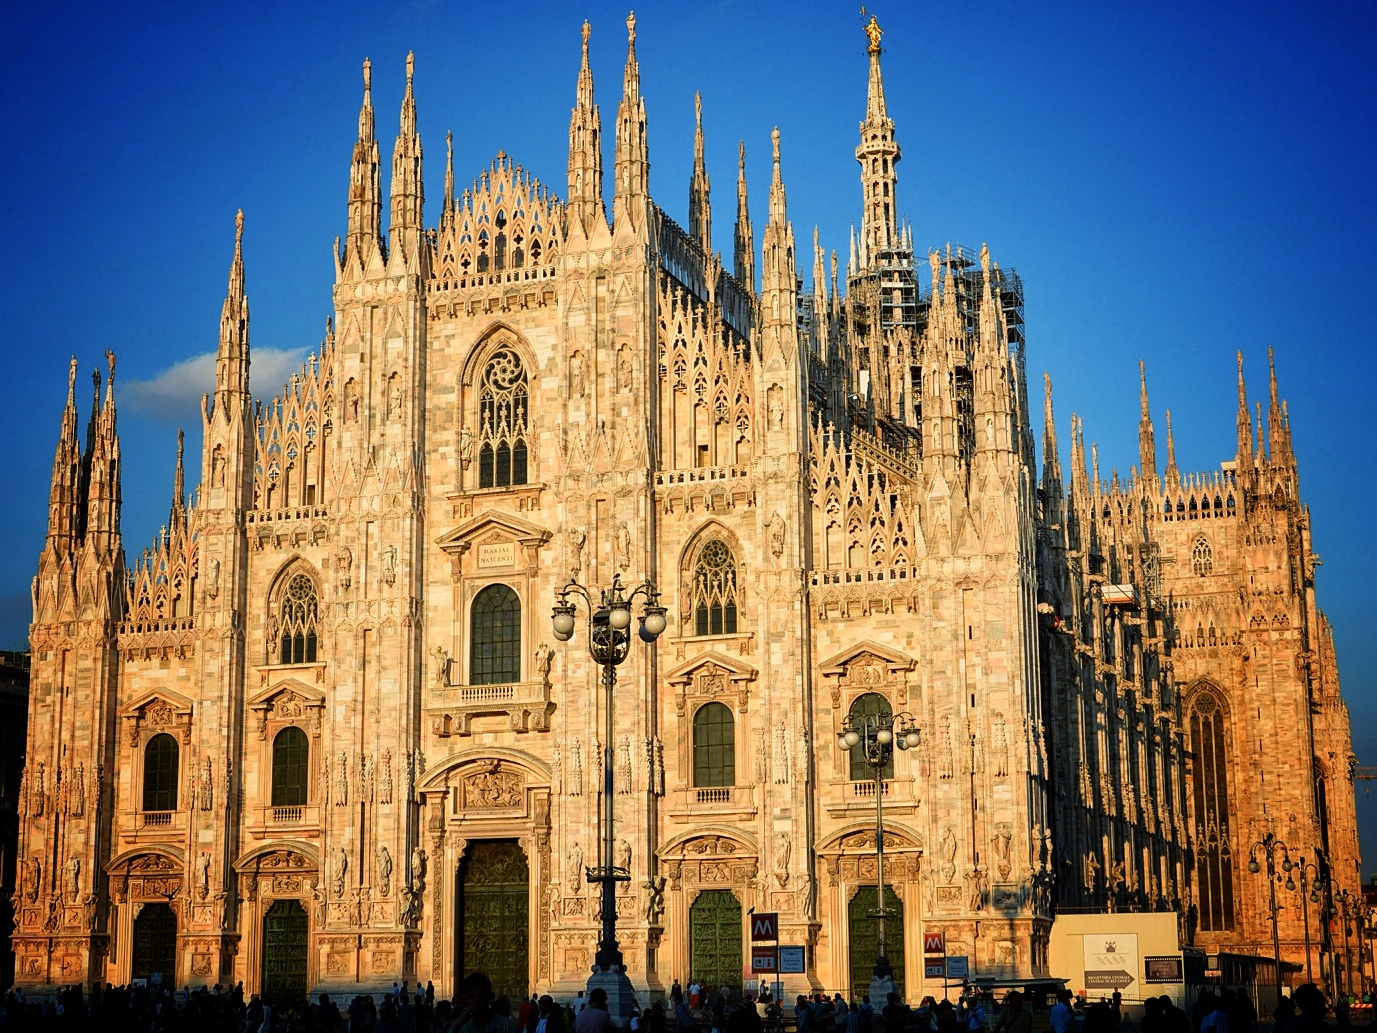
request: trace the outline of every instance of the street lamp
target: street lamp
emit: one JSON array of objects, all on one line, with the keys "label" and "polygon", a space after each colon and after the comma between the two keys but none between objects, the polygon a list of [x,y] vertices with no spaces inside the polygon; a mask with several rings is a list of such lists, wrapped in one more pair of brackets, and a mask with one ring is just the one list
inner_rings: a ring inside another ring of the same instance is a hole
[{"label": "street lamp", "polygon": [[1308,983],[1313,983],[1311,948],[1308,925],[1308,901],[1317,903],[1321,900],[1319,892],[1321,876],[1319,868],[1316,863],[1309,861],[1303,855],[1296,864],[1300,876],[1300,897],[1302,909],[1306,967],[1306,979]]},{"label": "street lamp", "polygon": [[901,750],[916,748],[920,742],[920,733],[913,716],[905,712],[895,715],[886,708],[875,714],[853,713],[845,718],[838,733],[838,746],[843,751],[860,757],[873,772],[876,807],[877,901],[875,913],[877,924],[877,946],[870,997],[871,1001],[884,1001],[893,989],[893,971],[887,956],[885,919],[888,912],[885,903],[883,812],[884,770],[891,760],[896,746]]},{"label": "street lamp", "polygon": [[601,933],[588,986],[589,991],[599,986],[607,992],[609,1012],[616,1026],[626,1028],[636,1001],[616,934],[616,883],[631,881],[628,868],[614,866],[614,800],[613,695],[617,667],[625,660],[630,650],[632,617],[631,606],[638,596],[644,599],[638,633],[640,640],[651,645],[667,627],[666,609],[659,604],[657,587],[649,579],[630,589],[622,585],[619,574],[614,574],[611,587],[599,590],[597,598],[574,578],[559,590],[552,613],[552,628],[555,639],[565,643],[573,638],[576,626],[574,597],[582,598],[589,613],[588,648],[593,661],[601,666],[604,695],[603,778],[601,813],[603,831],[598,868],[586,868],[587,882],[601,884]]},{"label": "street lamp", "polygon": [[1280,866],[1285,876],[1285,885],[1288,890],[1295,890],[1295,883],[1289,872],[1294,868],[1286,845],[1269,831],[1262,839],[1252,845],[1247,869],[1255,875],[1262,871],[1258,859],[1259,851],[1264,855],[1269,887],[1269,909],[1274,950],[1276,1002],[1280,1002],[1282,995],[1282,977],[1278,930],[1278,913],[1281,909],[1276,900],[1276,887],[1283,877],[1277,873],[1277,853],[1281,856]]},{"label": "street lamp", "polygon": [[1348,889],[1343,889],[1336,895],[1337,911],[1342,918],[1342,926],[1344,937],[1344,968],[1345,996],[1351,995],[1353,988],[1352,959],[1349,938],[1350,920],[1353,914],[1355,901]]}]

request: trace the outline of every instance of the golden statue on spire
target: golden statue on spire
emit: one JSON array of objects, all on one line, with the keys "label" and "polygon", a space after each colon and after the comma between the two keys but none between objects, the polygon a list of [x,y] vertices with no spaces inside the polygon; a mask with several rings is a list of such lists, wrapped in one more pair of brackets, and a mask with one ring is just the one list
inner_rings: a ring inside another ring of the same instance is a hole
[{"label": "golden statue on spire", "polygon": [[878,54],[882,48],[880,43],[883,32],[879,26],[876,18],[873,14],[865,27],[865,31],[869,39],[868,52],[872,54]]}]

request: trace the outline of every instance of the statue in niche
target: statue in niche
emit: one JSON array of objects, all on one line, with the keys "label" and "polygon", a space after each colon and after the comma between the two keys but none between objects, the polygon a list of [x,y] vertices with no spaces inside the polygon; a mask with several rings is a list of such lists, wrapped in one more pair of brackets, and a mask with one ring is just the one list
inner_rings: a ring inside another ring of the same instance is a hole
[{"label": "statue in niche", "polygon": [[335,897],[342,897],[344,892],[345,877],[348,867],[348,858],[343,848],[336,848],[331,858],[331,875],[332,887]]},{"label": "statue in niche", "polygon": [[949,825],[943,829],[938,846],[942,876],[945,882],[950,883],[954,878],[956,871],[955,859],[958,845],[953,828]]},{"label": "statue in niche", "polygon": [[80,900],[81,892],[81,870],[82,866],[80,858],[74,855],[69,858],[66,867],[67,898],[69,902],[75,903]]},{"label": "statue in niche", "polygon": [[582,886],[584,877],[582,849],[575,841],[566,852],[565,859],[566,877],[568,892],[572,895],[578,895]]},{"label": "statue in niche", "polygon": [[411,851],[411,874],[413,886],[418,893],[424,890],[425,885],[427,854],[423,847],[418,845]]},{"label": "statue in niche", "polygon": [[666,878],[662,875],[657,875],[648,880],[644,885],[648,892],[645,907],[645,919],[648,925],[658,924],[665,910],[664,893]]},{"label": "statue in niche", "polygon": [[786,887],[790,879],[789,864],[791,854],[792,838],[787,832],[780,832],[775,835],[774,864],[773,868],[775,878],[781,888]]},{"label": "statue in niche", "polygon": [[571,357],[569,363],[569,381],[571,397],[583,398],[585,391],[585,383],[582,354],[575,352]]},{"label": "statue in niche", "polygon": [[586,532],[580,528],[574,528],[568,532],[568,537],[570,549],[570,574],[571,580],[577,580],[582,570],[586,540]]},{"label": "statue in niche", "polygon": [[390,893],[390,882],[393,866],[392,858],[388,849],[385,845],[379,845],[375,852],[375,864],[379,885],[380,896],[387,897]]},{"label": "statue in niche", "polygon": [[631,537],[630,532],[625,522],[620,522],[614,532],[614,548],[615,562],[618,569],[625,573],[629,568],[631,560]]},{"label": "statue in niche", "polygon": [[209,565],[208,587],[207,591],[208,597],[212,600],[217,599],[219,594],[220,578],[221,567],[219,560],[215,558],[211,558]]},{"label": "statue in niche", "polygon": [[786,535],[786,525],[784,520],[777,511],[772,517],[768,526],[769,548],[776,561],[780,561],[785,549]]},{"label": "statue in niche", "polygon": [[206,900],[209,893],[209,873],[211,862],[210,854],[203,851],[198,854],[195,865],[195,881],[197,897],[202,901]]}]

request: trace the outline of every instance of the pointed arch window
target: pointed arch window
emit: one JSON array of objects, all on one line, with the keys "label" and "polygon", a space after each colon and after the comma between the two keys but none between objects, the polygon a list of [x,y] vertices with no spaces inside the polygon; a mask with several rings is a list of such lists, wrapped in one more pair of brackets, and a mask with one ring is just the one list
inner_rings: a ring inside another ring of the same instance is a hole
[{"label": "pointed arch window", "polygon": [[1192,553],[1192,565],[1193,573],[1198,576],[1206,576],[1211,574],[1213,570],[1213,560],[1212,549],[1207,539],[1202,536],[1196,540]]},{"label": "pointed arch window", "polygon": [[[850,707],[849,716],[853,726],[859,728],[869,719],[869,724],[874,728],[875,718],[892,713],[888,700],[883,695],[876,693],[866,693],[855,700]],[[849,780],[854,781],[872,781],[875,773],[865,760],[865,751],[858,748],[848,751],[849,763]],[[894,776],[894,764],[892,752],[882,770],[882,778],[891,780]]]},{"label": "pointed arch window", "polygon": [[698,709],[693,718],[693,786],[698,787],[725,787],[735,785],[735,765],[734,718],[731,709],[719,702],[709,702]]},{"label": "pointed arch window", "polygon": [[1197,833],[1197,880],[1199,888],[1199,926],[1202,931],[1227,931],[1234,927],[1234,901],[1228,785],[1226,714],[1213,692],[1203,692],[1193,704],[1190,715],[1191,740],[1195,755],[1192,790]]},{"label": "pointed arch window", "polygon": [[179,747],[175,737],[166,733],[160,733],[149,740],[144,751],[143,790],[143,811],[173,811],[177,809],[179,770]]},{"label": "pointed arch window", "polygon": [[470,617],[470,660],[469,685],[517,684],[521,679],[521,604],[517,593],[506,584],[493,584],[483,589],[474,597]]},{"label": "pointed arch window", "polygon": [[281,599],[278,617],[278,662],[283,665],[315,663],[317,655],[317,628],[319,609],[319,601],[315,583],[309,575],[298,572],[289,578]]},{"label": "pointed arch window", "polygon": [[731,634],[737,633],[738,618],[737,569],[732,552],[724,542],[717,538],[712,538],[702,547],[694,566],[692,586],[692,601],[695,618],[695,634],[701,636]]},{"label": "pointed arch window", "polygon": [[301,806],[307,803],[307,786],[309,762],[309,748],[306,733],[296,726],[289,726],[282,729],[275,737],[273,743],[271,803],[273,807],[286,806]]},{"label": "pointed arch window", "polygon": [[510,347],[503,347],[494,354],[484,369],[479,390],[479,488],[487,488],[526,484],[528,480],[528,453],[529,387],[527,374],[519,356]]}]

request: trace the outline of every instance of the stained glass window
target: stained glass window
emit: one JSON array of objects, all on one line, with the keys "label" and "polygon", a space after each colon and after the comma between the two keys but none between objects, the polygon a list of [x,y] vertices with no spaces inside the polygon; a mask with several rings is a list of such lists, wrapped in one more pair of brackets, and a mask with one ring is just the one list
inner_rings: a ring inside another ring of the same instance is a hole
[{"label": "stained glass window", "polygon": [[315,584],[309,576],[303,573],[297,573],[290,578],[279,607],[280,637],[279,662],[283,664],[315,663],[317,654],[317,634],[318,600]]},{"label": "stained glass window", "polygon": [[509,348],[502,348],[489,361],[483,373],[479,395],[479,429],[478,440],[479,484],[481,488],[502,487],[527,483],[528,448],[527,443],[529,404],[528,379],[520,358]]},{"label": "stained glass window", "polygon": [[144,752],[143,791],[143,811],[172,811],[177,809],[179,747],[174,737],[166,733],[160,733],[149,740]]},{"label": "stained glass window", "polygon": [[1213,692],[1205,692],[1198,696],[1192,707],[1190,718],[1192,744],[1195,755],[1195,767],[1192,787],[1197,828],[1197,869],[1199,892],[1199,926],[1202,931],[1227,931],[1234,927],[1233,867],[1231,854],[1226,741],[1226,716]]},{"label": "stained glass window", "polygon": [[307,800],[307,789],[309,749],[305,732],[294,726],[287,726],[274,737],[272,771],[272,806],[303,806]]},{"label": "stained glass window", "polygon": [[692,585],[696,632],[699,636],[733,634],[737,631],[737,580],[736,565],[730,549],[719,539],[713,538],[704,545],[695,564]]},{"label": "stained glass window", "polygon": [[495,584],[482,589],[475,597],[472,605],[470,627],[471,631],[469,683],[474,685],[515,683],[521,681],[521,604],[516,592],[507,585]]},{"label": "stained glass window", "polygon": [[724,703],[710,702],[697,709],[693,722],[693,739],[694,787],[715,787],[735,785],[734,748],[734,719],[731,711]]}]

